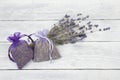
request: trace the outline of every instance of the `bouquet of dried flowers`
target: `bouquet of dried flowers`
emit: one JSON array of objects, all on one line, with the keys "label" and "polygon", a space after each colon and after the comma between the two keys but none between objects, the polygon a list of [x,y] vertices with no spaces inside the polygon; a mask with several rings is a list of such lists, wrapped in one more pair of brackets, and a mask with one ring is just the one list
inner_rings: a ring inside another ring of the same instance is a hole
[{"label": "bouquet of dried flowers", "polygon": [[76,19],[70,17],[70,15],[66,15],[62,18],[64,19],[59,20],[59,22],[55,24],[54,25],[54,26],[50,31],[47,36],[56,44],[60,44],[73,43],[80,41],[87,37],[88,32],[89,33],[92,33],[96,31],[105,31],[110,29],[110,27],[108,27],[101,29],[99,28],[98,24],[92,24],[92,22],[86,19],[90,18],[89,17],[89,15],[88,15],[85,17],[81,17],[82,14],[80,12],[78,15],[77,13],[77,18],[74,18]]}]

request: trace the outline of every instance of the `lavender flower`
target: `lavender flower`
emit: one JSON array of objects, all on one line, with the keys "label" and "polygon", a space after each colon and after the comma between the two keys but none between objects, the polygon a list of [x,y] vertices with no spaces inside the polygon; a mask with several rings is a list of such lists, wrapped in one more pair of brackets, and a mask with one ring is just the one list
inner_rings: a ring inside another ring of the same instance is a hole
[{"label": "lavender flower", "polygon": [[98,24],[92,24],[92,22],[86,19],[90,18],[89,17],[89,15],[85,16],[86,17],[81,17],[82,14],[80,12],[78,15],[77,13],[77,18],[71,18],[70,15],[65,15],[63,19],[59,20],[59,22],[55,24],[54,25],[54,26],[50,31],[47,36],[56,44],[61,44],[70,43],[74,43],[82,40],[87,37],[88,32],[89,33],[92,33],[96,31],[105,31],[110,29],[110,27],[105,28],[101,29],[99,28]]}]

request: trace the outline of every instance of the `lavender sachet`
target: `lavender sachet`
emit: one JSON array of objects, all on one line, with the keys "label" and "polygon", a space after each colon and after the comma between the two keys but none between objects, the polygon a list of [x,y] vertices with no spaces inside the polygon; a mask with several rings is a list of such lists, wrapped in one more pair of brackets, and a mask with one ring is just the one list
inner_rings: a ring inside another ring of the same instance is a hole
[{"label": "lavender sachet", "polygon": [[13,44],[10,45],[8,53],[9,59],[17,64],[18,69],[22,69],[31,59],[32,61],[33,55],[33,51],[31,47],[30,49],[30,47],[27,42],[28,41],[22,40],[20,39],[26,35],[21,35],[21,33],[19,32],[15,32],[14,34],[8,37],[8,41],[9,41]]},{"label": "lavender sachet", "polygon": [[57,59],[59,59],[61,57],[55,45],[52,41],[52,39],[51,41],[48,37],[47,39],[47,35],[48,31],[46,30],[42,30],[44,31],[40,31],[35,34],[35,36],[39,37],[37,38],[39,39],[35,40],[34,45],[34,56],[33,61],[36,62],[49,61],[50,60],[51,61]]}]

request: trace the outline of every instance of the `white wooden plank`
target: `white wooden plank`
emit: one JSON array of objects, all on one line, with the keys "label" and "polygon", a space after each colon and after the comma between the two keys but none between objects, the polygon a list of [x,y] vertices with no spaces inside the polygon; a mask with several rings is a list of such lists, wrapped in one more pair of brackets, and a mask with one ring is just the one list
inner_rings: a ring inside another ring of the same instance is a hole
[{"label": "white wooden plank", "polygon": [[53,1],[45,0],[34,0],[26,1],[20,0],[16,2],[15,0],[11,1],[8,0],[6,1],[1,0],[0,3],[0,20],[47,20],[51,19],[52,20],[61,18],[64,14],[68,13],[71,14],[75,14],[79,12],[83,13],[84,14],[88,14],[90,15],[92,19],[120,19],[120,7],[119,9],[120,1],[118,0],[103,0],[105,1],[99,0],[81,0],[69,0],[71,1],[65,0],[64,1],[58,0],[51,0]]},{"label": "white wooden plank", "polygon": [[[120,8],[119,10],[120,1],[118,0],[83,0],[63,0],[65,1],[59,0],[0,0],[0,37],[2,38],[0,41],[0,47],[1,51],[0,60],[0,79],[7,80],[11,79],[12,80],[16,79],[19,80],[23,79],[30,80],[47,80],[51,79],[62,80],[71,80],[75,79],[82,80],[119,80],[120,78],[119,76],[120,72],[118,69],[120,69],[120,65],[119,63],[120,57],[119,53],[120,45],[119,40],[120,42],[120,37],[117,35],[120,34],[119,22],[120,18]],[[61,46],[57,46],[62,56],[62,58],[53,62],[51,65],[49,61],[48,62],[34,63],[32,61],[21,71],[15,70],[13,69],[17,69],[15,63],[13,63],[8,59],[7,54],[7,50],[9,46],[9,43],[6,43],[6,38],[8,35],[16,31],[20,31],[26,33],[31,33],[39,30],[44,28],[51,29],[50,25],[51,25],[59,19],[63,17],[65,13],[73,15],[79,12],[80,12],[86,15],[88,14],[91,16],[90,19],[95,19],[102,20],[104,21],[99,21],[97,22],[101,24],[100,25],[108,27],[111,26],[112,30],[102,33],[98,33],[90,35],[83,41],[87,41],[88,42],[83,42],[77,43],[73,45],[69,44]],[[102,70],[86,70],[88,69],[104,69]],[[105,19],[109,20],[107,21],[103,20]],[[111,69],[115,69],[117,70],[109,70]],[[84,70],[79,70],[79,69],[83,69]],[[47,22],[42,22],[45,21]],[[103,42],[106,41],[108,42]],[[108,70],[103,70],[106,69]]]},{"label": "white wooden plank", "polygon": [[[24,21],[26,22],[22,21],[10,21],[6,22],[0,22],[0,37],[2,37],[0,40],[1,41],[5,41],[7,42],[6,38],[11,34],[13,34],[14,32],[18,32],[27,33],[25,34],[33,33],[40,30],[45,29],[50,29],[54,26],[52,25],[54,24],[58,21],[26,21],[28,22]],[[110,20],[99,21],[100,20],[96,21],[92,21],[93,23],[101,25],[100,26],[100,28],[105,27],[111,27],[111,30],[110,31],[102,32],[97,32],[92,34],[88,34],[88,37],[84,40],[87,41],[120,41],[120,36],[116,36],[119,34],[120,34],[120,26],[119,28],[120,24],[119,26],[120,21],[116,21],[112,20],[108,21]]]},{"label": "white wooden plank", "polygon": [[0,71],[1,75],[0,74],[0,79],[5,80],[15,80],[13,79],[21,80],[25,80],[23,79],[28,80],[75,80],[73,79],[78,80],[119,80],[120,78],[119,73],[120,75],[120,71],[118,70],[119,71],[109,70],[105,71],[93,70],[69,70],[65,71],[61,70],[57,71],[59,70],[52,70],[54,71],[48,70],[41,70],[43,71],[36,70],[38,71],[34,70],[36,71],[30,70],[26,71]]},{"label": "white wooden plank", "polygon": [[[88,68],[93,69],[109,69],[116,68],[114,69],[120,68],[120,43],[118,42],[87,42],[78,42],[80,43],[72,44],[67,44],[65,45],[57,46],[60,53],[62,57],[61,59],[55,60],[51,64],[49,61],[37,63],[35,63],[32,61],[29,63],[28,64],[24,69],[84,69]],[[0,69],[17,69],[16,64],[10,61],[7,55],[8,54],[7,52],[9,45],[10,44],[1,43],[0,46],[1,51],[0,60]]]}]

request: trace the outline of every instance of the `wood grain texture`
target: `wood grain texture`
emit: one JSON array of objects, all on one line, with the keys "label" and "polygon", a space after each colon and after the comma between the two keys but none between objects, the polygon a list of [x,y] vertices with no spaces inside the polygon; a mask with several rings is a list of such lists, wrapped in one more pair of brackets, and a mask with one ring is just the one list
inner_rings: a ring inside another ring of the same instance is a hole
[{"label": "wood grain texture", "polygon": [[76,14],[78,12],[85,14],[89,14],[90,15],[92,19],[120,19],[120,10],[119,6],[120,2],[119,0],[89,0],[91,1],[86,0],[82,1],[83,0],[63,0],[65,1],[57,0],[32,0],[28,1],[28,0],[24,2],[23,0],[15,1],[16,0],[8,1],[10,0],[4,1],[3,0],[1,1],[0,12],[0,19],[3,20],[42,20],[53,19],[57,19],[61,18],[64,14],[68,13],[69,14]]},{"label": "wood grain texture", "polygon": [[[20,21],[21,22],[16,21],[10,22],[12,21],[8,21],[6,22],[0,22],[0,37],[2,37],[0,40],[1,41],[3,41],[7,42],[7,36],[9,36],[9,35],[14,33],[15,32],[20,32],[28,34],[36,32],[43,29],[48,29],[48,30],[52,28],[54,26],[52,25],[58,22],[56,21],[29,21],[31,22],[27,21],[28,22]],[[85,41],[120,41],[120,36],[114,36],[120,34],[120,26],[119,28],[120,24],[119,26],[120,21],[109,20],[105,20],[99,21],[99,20],[97,21],[92,21],[93,23],[98,24],[99,24],[100,28],[105,27],[111,27],[111,30],[109,31],[101,32],[97,32],[92,34],[88,34],[88,38],[85,39]]]},{"label": "wood grain texture", "polygon": [[[120,79],[119,73],[120,75],[120,71],[112,70],[106,70],[108,71],[101,70],[103,71],[95,70],[88,70],[90,71],[84,70],[79,70],[81,71],[77,70],[65,70],[67,71],[61,70],[34,70],[36,71],[30,70],[26,70],[18,71],[15,70],[11,71],[1,71],[2,75],[1,73],[0,78],[6,80],[11,80],[9,79],[14,80],[14,79],[21,80],[25,80],[23,79],[28,80],[35,80],[33,79],[38,80],[42,80],[40,79],[45,80],[49,80],[53,79],[58,80],[75,80],[73,79],[78,80],[115,80],[113,79],[118,80]],[[5,74],[7,75],[4,75]]]},{"label": "wood grain texture", "polygon": [[[74,80],[72,79],[81,80],[119,80],[120,78],[119,76],[120,72],[120,35],[119,37],[120,31],[120,1],[118,0],[63,0],[10,0],[0,0],[0,54],[0,79],[7,80],[11,79],[12,80],[16,79],[19,80],[41,80],[39,79],[46,80],[55,80],[53,79],[60,80]],[[85,40],[75,44],[69,44],[61,46],[57,46],[62,56],[62,58],[58,60],[55,60],[51,65],[49,61],[48,62],[34,63],[32,61],[22,70],[21,71],[17,70],[16,64],[10,61],[8,57],[7,56],[7,50],[10,44],[6,39],[8,35],[12,34],[13,32],[18,31],[29,34],[29,33],[33,33],[42,29],[50,29],[53,25],[55,23],[60,19],[66,14],[70,14],[74,17],[76,13],[83,13],[83,17],[87,15],[90,15],[90,19],[93,23],[97,23],[102,27],[111,27],[111,31],[102,32],[98,32],[91,34],[89,34],[87,38]]]},{"label": "wood grain texture", "polygon": [[[58,46],[57,47],[62,57],[60,58],[62,59],[54,60],[53,63],[50,63],[50,61],[43,62],[37,63],[36,63],[32,61],[23,69],[84,69],[88,68],[93,69],[120,69],[120,51],[120,43],[118,42],[81,42],[74,44],[70,44]],[[8,59],[7,54],[7,49],[9,45],[8,43],[1,43],[1,53],[2,51],[0,58],[0,68],[3,69],[17,69],[15,63],[12,62]]]}]

